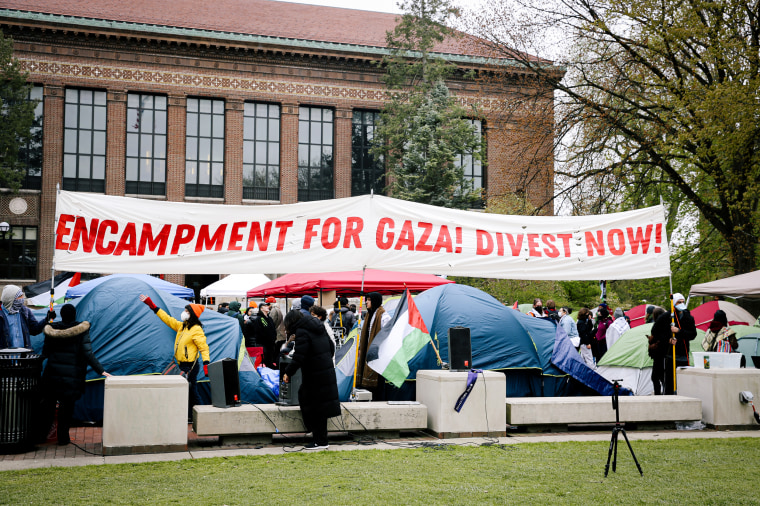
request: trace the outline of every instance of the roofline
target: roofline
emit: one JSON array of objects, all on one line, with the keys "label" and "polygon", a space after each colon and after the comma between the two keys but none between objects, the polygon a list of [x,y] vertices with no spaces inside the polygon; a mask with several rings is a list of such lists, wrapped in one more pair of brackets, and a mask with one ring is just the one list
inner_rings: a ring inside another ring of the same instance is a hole
[{"label": "roofline", "polygon": [[[8,18],[17,20],[91,27],[144,33],[196,38],[212,38],[224,41],[257,44],[281,45],[307,49],[331,50],[366,55],[386,56],[392,53],[385,47],[319,41],[208,30],[99,19],[0,8],[0,18]],[[448,61],[465,64],[504,66],[519,66],[515,60],[492,58],[434,52],[439,56]],[[547,63],[546,66],[553,67],[553,63]]]}]

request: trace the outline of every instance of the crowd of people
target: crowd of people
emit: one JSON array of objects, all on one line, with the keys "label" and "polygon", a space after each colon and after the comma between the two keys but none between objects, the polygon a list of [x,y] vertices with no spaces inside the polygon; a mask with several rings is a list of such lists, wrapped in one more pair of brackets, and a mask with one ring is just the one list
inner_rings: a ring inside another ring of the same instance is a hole
[{"label": "crowd of people", "polygon": [[[339,409],[335,371],[335,353],[358,322],[356,307],[345,297],[338,297],[330,309],[316,305],[313,297],[305,295],[293,303],[293,309],[284,316],[275,297],[268,297],[258,305],[252,301],[243,312],[238,301],[219,303],[218,312],[236,319],[247,348],[252,351],[260,349],[262,366],[279,369],[281,355],[287,354],[291,359],[280,373],[283,381],[288,382],[299,368],[305,377],[298,395],[306,425],[313,434],[314,440],[308,449],[326,448],[326,419],[339,414]],[[88,364],[98,374],[110,377],[93,353],[89,336],[90,322],[78,320],[75,306],[67,304],[60,308],[60,321],[55,321],[56,313],[50,310],[44,319],[38,320],[26,305],[23,290],[16,285],[6,285],[0,297],[0,348],[31,348],[30,336],[42,333],[45,337],[42,354],[47,360],[43,378],[44,393],[39,415],[40,435],[50,426],[57,406],[58,414],[58,443],[69,444],[69,430],[75,401],[84,393],[85,378]],[[611,310],[604,301],[594,308],[582,307],[574,321],[572,308],[566,306],[556,307],[555,301],[536,298],[527,314],[534,317],[550,319],[563,329],[585,363],[592,368],[630,327],[630,320],[621,307]],[[673,311],[652,304],[646,308],[646,321],[652,325],[646,349],[653,361],[652,379],[655,395],[674,393],[674,367],[689,365],[689,344],[697,335],[695,324],[682,294],[673,295]],[[193,407],[201,401],[197,389],[197,379],[201,366],[207,376],[210,353],[200,316],[206,307],[198,304],[187,304],[178,321],[144,294],[138,298],[169,327],[175,332],[174,359],[178,368],[189,383],[188,418],[192,417]],[[371,390],[374,400],[385,400],[384,381],[366,363],[367,352],[375,337],[390,319],[379,293],[373,292],[366,295],[366,309],[357,338],[356,387]],[[729,325],[725,312],[717,310],[701,344],[705,351],[736,352],[738,347],[736,335]]]}]

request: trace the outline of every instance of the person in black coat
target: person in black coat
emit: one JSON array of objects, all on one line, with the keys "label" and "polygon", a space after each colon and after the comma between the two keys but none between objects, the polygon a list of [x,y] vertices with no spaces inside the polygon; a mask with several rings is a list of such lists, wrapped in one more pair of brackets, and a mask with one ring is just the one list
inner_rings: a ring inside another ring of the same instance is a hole
[{"label": "person in black coat", "polygon": [[257,345],[263,347],[263,362],[266,367],[273,368],[277,368],[277,351],[275,345],[277,335],[277,331],[273,320],[269,315],[270,309],[270,305],[265,302],[259,305],[259,311],[256,317],[252,317],[251,321],[254,329],[253,333]]},{"label": "person in black coat", "polygon": [[84,394],[87,369],[88,364],[100,375],[109,376],[92,352],[92,346],[89,335],[90,324],[86,321],[80,322],[76,319],[76,308],[70,304],[66,304],[60,308],[61,321],[48,324],[42,329],[45,336],[42,355],[48,360],[42,376],[43,396],[43,416],[40,436],[45,437],[53,419],[56,402],[59,402],[57,436],[59,445],[67,445],[70,441],[69,433],[75,402]]},{"label": "person in black coat", "polygon": [[300,407],[304,424],[313,436],[313,442],[305,447],[306,450],[323,450],[328,448],[327,431],[327,419],[341,415],[341,411],[335,371],[333,363],[334,344],[328,335],[322,323],[314,316],[304,316],[299,310],[292,310],[285,316],[284,323],[288,335],[295,335],[295,348],[291,362],[283,372],[282,377],[283,382],[288,383],[290,379],[300,368],[302,372],[302,382],[298,394]]}]

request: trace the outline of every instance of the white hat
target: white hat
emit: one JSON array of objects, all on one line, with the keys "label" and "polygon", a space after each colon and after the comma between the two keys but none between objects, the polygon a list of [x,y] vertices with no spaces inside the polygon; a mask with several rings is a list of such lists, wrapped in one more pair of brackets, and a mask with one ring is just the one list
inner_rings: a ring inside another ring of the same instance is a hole
[{"label": "white hat", "polygon": [[680,293],[674,293],[673,296],[673,303],[674,305],[678,303],[681,299],[682,300],[685,302],[685,297]]}]

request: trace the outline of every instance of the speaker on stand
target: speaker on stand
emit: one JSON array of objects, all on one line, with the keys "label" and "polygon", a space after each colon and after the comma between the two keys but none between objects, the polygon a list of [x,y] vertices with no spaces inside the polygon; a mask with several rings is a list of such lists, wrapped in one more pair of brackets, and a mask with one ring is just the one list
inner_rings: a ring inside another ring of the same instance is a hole
[{"label": "speaker on stand", "polygon": [[240,405],[240,391],[237,361],[231,358],[226,358],[215,362],[210,363],[208,368],[211,393],[212,405],[221,408],[226,408]]},{"label": "speaker on stand", "polygon": [[278,405],[289,406],[299,406],[298,393],[302,380],[302,373],[300,367],[298,370],[289,380],[289,384],[282,381],[282,375],[289,364],[292,363],[292,359],[286,355],[280,358],[280,380],[278,401],[274,404]]},{"label": "speaker on stand", "polygon": [[448,346],[450,370],[455,371],[469,371],[472,367],[471,347],[470,328],[464,327],[453,327],[448,329]]}]

